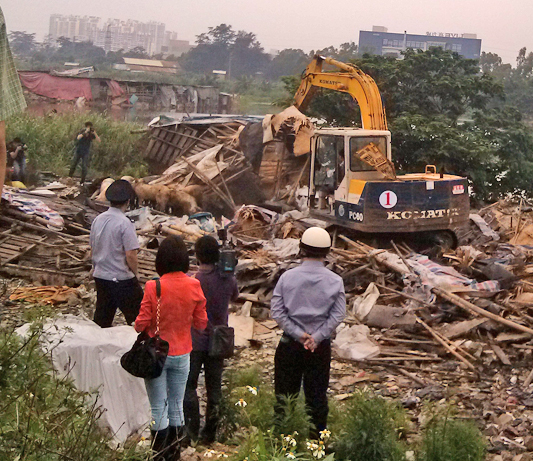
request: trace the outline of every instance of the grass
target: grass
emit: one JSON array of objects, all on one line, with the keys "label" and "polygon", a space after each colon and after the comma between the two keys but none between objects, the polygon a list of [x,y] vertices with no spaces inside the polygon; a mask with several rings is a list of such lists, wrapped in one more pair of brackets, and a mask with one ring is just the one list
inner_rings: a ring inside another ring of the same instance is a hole
[{"label": "grass", "polygon": [[[257,365],[239,371],[228,370],[220,412],[221,420],[219,436],[233,446],[231,453],[206,452],[205,457],[228,457],[233,461],[279,461],[289,459],[335,461],[406,461],[406,451],[416,452],[416,461],[484,461],[486,448],[484,437],[473,423],[452,417],[452,407],[442,410],[428,407],[429,418],[418,441],[404,442],[409,423],[406,412],[397,404],[365,391],[356,392],[347,403],[331,403],[330,408],[330,434],[321,433],[319,440],[308,440],[310,423],[302,396],[283,401],[285,417],[277,419],[274,410],[275,398],[272,386],[264,381],[261,370]],[[133,443],[116,450],[110,447],[110,436],[100,429],[97,422],[102,413],[95,395],[78,391],[68,377],[60,378],[53,369],[49,355],[40,348],[44,339],[42,321],[51,314],[49,308],[29,308],[27,320],[34,322],[26,338],[21,338],[12,331],[0,330],[0,459],[23,461],[140,461],[149,459],[148,448],[142,448]]]},{"label": "grass", "polygon": [[473,422],[450,418],[448,412],[445,414],[437,414],[432,417],[424,429],[422,442],[417,458],[418,461],[484,461],[486,452],[486,443],[482,434]]},{"label": "grass", "polygon": [[[89,177],[103,176],[113,176],[118,177],[124,175],[141,176],[147,173],[147,169],[142,158],[146,140],[140,134],[132,134],[131,131],[144,128],[144,126],[133,122],[125,122],[112,120],[100,114],[87,114],[71,113],[52,116],[37,116],[27,113],[23,113],[9,119],[6,124],[8,140],[19,137],[28,145],[27,153],[29,166],[29,170],[42,171],[51,171],[61,176],[65,176],[68,172],[75,147],[75,137],[82,128],[87,120],[93,122],[94,127],[101,139],[101,143],[93,142],[91,148],[91,162],[89,172]],[[78,166],[77,175],[80,171]]]}]

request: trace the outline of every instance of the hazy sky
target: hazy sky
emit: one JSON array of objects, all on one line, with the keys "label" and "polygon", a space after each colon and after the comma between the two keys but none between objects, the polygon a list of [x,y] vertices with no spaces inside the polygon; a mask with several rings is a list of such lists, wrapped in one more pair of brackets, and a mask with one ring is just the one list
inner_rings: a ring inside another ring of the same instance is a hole
[{"label": "hazy sky", "polygon": [[498,53],[506,62],[514,64],[519,49],[524,46],[533,51],[533,0],[379,0],[375,2],[352,0],[271,0],[267,1],[247,0],[7,0],[0,0],[9,30],[18,30],[37,33],[37,37],[40,41],[48,31],[49,16],[54,13],[99,16],[103,19],[114,18],[164,22],[167,29],[178,32],[178,38],[194,42],[196,35],[206,31],[208,27],[224,23],[232,25],[234,29],[254,32],[265,49],[300,48],[307,51],[350,41],[358,42],[359,30],[371,30],[372,25],[383,25],[391,32],[404,32],[422,34],[427,32],[476,33],[482,40],[482,51]]}]

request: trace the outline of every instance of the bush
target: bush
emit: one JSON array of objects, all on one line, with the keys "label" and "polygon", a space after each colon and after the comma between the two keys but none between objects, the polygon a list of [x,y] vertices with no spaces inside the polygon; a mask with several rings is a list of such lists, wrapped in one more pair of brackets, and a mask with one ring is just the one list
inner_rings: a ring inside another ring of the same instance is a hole
[{"label": "bush", "polygon": [[65,460],[88,461],[92,460],[109,461],[129,461],[146,459],[146,453],[136,450],[136,444],[121,451],[116,451],[110,448],[109,443],[111,439],[96,424],[102,412],[93,396],[76,390],[68,378],[62,379],[57,378],[48,358],[41,350],[42,326],[34,326],[27,338],[23,339],[13,332],[0,331],[0,411],[2,415],[0,422],[0,459],[35,461],[55,461]]},{"label": "bush", "polygon": [[240,411],[236,419],[239,425],[258,428],[259,430],[266,431],[275,427],[277,433],[290,434],[297,431],[299,435],[299,440],[308,436],[311,423],[305,408],[305,402],[301,392],[299,398],[283,398],[284,413],[282,418],[278,418],[275,413],[276,399],[272,385],[263,383],[259,367],[254,366],[249,368],[236,371],[231,369],[228,373],[228,391],[226,395],[226,401],[222,408],[225,412],[237,410],[242,404],[245,411]]},{"label": "bush", "polygon": [[101,139],[101,143],[93,142],[91,148],[91,154],[90,175],[95,176],[120,176],[126,174],[141,176],[145,174],[147,170],[142,159],[145,141],[139,134],[131,134],[132,130],[143,128],[140,124],[109,119],[100,114],[86,114],[72,113],[49,116],[36,116],[25,112],[9,119],[6,125],[8,140],[18,137],[22,138],[28,146],[29,167],[38,171],[48,170],[62,176],[68,174],[75,147],[75,137],[84,126],[85,121],[92,121],[95,129]]},{"label": "bush", "polygon": [[447,416],[437,415],[431,419],[424,430],[421,448],[417,459],[420,461],[483,461],[485,458],[485,441],[483,436],[477,427],[471,422],[452,419]]},{"label": "bush", "polygon": [[338,421],[335,426],[339,428],[339,433],[333,432],[335,452],[335,459],[350,461],[400,461],[405,459],[405,450],[399,440],[400,433],[405,430],[405,415],[402,409],[396,405],[387,401],[382,398],[370,396],[364,392],[356,392],[352,400],[346,405],[341,417],[342,421]]}]

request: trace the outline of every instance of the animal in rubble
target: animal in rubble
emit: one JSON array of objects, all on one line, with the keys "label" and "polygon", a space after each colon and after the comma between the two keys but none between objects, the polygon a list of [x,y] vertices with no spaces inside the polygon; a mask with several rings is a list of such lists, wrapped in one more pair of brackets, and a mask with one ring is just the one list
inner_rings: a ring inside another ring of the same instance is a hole
[{"label": "animal in rubble", "polygon": [[184,187],[182,190],[186,193],[190,195],[195,199],[198,206],[198,207],[202,208],[203,206],[203,198],[205,194],[205,187],[200,185],[191,185]]},{"label": "animal in rubble", "polygon": [[156,185],[146,184],[141,178],[133,184],[134,191],[137,198],[137,205],[140,206],[149,205],[153,206],[158,210],[163,212],[167,210],[168,202],[170,194],[170,190],[167,186],[154,184]]},{"label": "animal in rubble", "polygon": [[195,198],[190,194],[181,189],[174,188],[170,190],[170,194],[168,204],[174,215],[187,215],[189,216],[200,211],[198,204]]},{"label": "animal in rubble", "polygon": [[112,178],[105,178],[101,183],[99,191],[95,192],[91,198],[97,201],[102,201],[102,202],[107,200],[105,195],[108,188],[115,180]]},{"label": "animal in rubble", "polygon": [[[158,211],[167,212],[171,210],[174,215],[190,215],[200,211],[198,204],[194,196],[184,190],[156,184],[147,184],[141,179],[134,182],[134,189],[137,199],[137,206],[149,205],[154,206]],[[190,186],[189,191],[199,194],[199,191],[193,188],[197,186]]]}]

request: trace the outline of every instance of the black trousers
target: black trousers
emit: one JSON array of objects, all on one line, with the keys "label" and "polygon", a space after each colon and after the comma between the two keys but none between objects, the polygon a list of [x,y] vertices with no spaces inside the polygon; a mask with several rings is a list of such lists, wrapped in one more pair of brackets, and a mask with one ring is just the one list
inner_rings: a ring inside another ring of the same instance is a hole
[{"label": "black trousers", "polygon": [[203,436],[209,439],[215,439],[218,423],[218,407],[220,403],[222,395],[222,376],[224,360],[210,357],[207,351],[192,351],[190,355],[190,369],[184,399],[184,414],[188,433],[192,440],[198,439],[200,428],[200,414],[199,401],[197,393],[198,380],[203,365],[205,373],[205,381],[207,396],[206,419],[205,425],[203,431]]},{"label": "black trousers", "polygon": [[329,339],[322,341],[314,352],[307,351],[302,344],[283,334],[275,354],[275,391],[277,398],[276,412],[281,416],[283,411],[282,404],[282,396],[298,396],[303,380],[303,385],[307,410],[315,429],[312,435],[317,436],[318,431],[324,430],[327,426],[328,408],[327,391],[329,384],[331,353],[331,343]]},{"label": "black trousers", "polygon": [[128,324],[132,324],[135,320],[139,312],[141,302],[143,298],[143,291],[137,279],[136,278],[120,281],[112,281],[96,278],[95,280],[97,295],[96,307],[94,315],[94,322],[103,328],[111,327],[117,308],[121,310],[125,317]]}]

